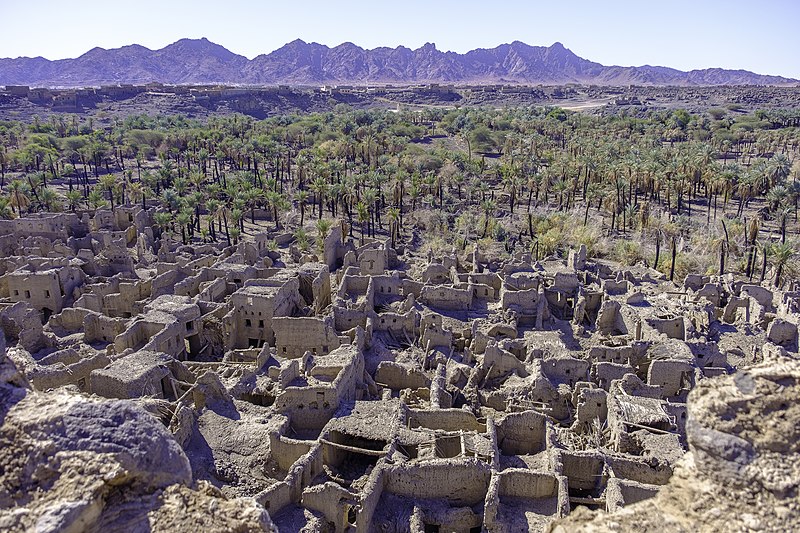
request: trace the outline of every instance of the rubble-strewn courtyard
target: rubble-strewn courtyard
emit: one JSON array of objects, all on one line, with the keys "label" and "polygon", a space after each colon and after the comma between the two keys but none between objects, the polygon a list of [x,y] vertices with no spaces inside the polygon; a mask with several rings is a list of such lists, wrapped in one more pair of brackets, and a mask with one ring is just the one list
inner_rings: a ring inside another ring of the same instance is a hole
[{"label": "rubble-strewn courtyard", "polygon": [[351,238],[345,222],[335,222],[317,249],[300,249],[289,234],[256,233],[236,244],[190,242],[154,232],[153,211],[129,203],[88,213],[38,213],[0,222],[0,451],[0,531],[359,531],[396,532],[639,531],[786,530],[800,521],[798,452],[800,286],[792,280],[782,290],[737,276],[690,275],[676,284],[642,262],[632,267],[588,256],[585,246],[574,247],[566,257],[536,257],[519,245],[503,256],[478,244],[441,254],[393,244],[391,238]]}]

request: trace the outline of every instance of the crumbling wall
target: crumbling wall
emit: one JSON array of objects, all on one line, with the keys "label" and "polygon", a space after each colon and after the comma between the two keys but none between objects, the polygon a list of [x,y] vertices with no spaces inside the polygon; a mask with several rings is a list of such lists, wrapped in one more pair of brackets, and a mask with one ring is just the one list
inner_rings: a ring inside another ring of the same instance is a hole
[{"label": "crumbling wall", "polygon": [[653,318],[647,319],[647,323],[656,330],[670,338],[682,340],[686,340],[685,326],[683,317],[676,317],[672,318]]},{"label": "crumbling wall", "polygon": [[451,408],[447,409],[433,409],[427,410],[413,409],[409,410],[408,421],[409,427],[414,428],[420,427],[434,430],[451,431],[456,432],[461,430],[468,431],[475,431],[479,433],[485,433],[486,429],[485,423],[479,422],[474,414],[462,409]]},{"label": "crumbling wall", "polygon": [[382,361],[379,364],[375,373],[375,381],[392,389],[396,390],[409,388],[411,389],[426,388],[430,386],[430,378],[420,369],[391,361]]},{"label": "crumbling wall", "polygon": [[110,318],[98,313],[86,312],[83,321],[84,341],[88,343],[101,342],[111,343],[115,341],[116,337],[124,333],[127,328],[127,324],[125,320],[117,318]]},{"label": "crumbling wall", "polygon": [[311,450],[312,445],[308,442],[290,438],[273,431],[269,436],[270,452],[271,459],[274,459],[280,468],[288,472],[297,461]]},{"label": "crumbling wall", "polygon": [[[309,263],[302,266],[298,273],[299,277],[299,289],[307,304],[313,307],[314,310],[317,314],[330,305],[332,300],[330,274],[329,269],[326,265],[318,263]],[[306,287],[307,287],[309,294],[304,294]]]},{"label": "crumbling wall", "polygon": [[108,398],[119,398],[123,399],[143,397],[150,397],[162,399],[165,397],[161,382],[170,375],[169,369],[164,366],[153,365],[148,371],[127,377],[116,371],[97,369],[91,372],[91,391],[95,394]]},{"label": "crumbling wall", "polygon": [[547,441],[546,416],[533,410],[509,414],[495,422],[496,427],[498,448],[506,455],[534,454],[545,450]]},{"label": "crumbling wall", "polygon": [[573,429],[579,431],[583,428],[579,426],[591,424],[597,419],[602,424],[607,418],[608,411],[607,404],[607,392],[601,388],[595,388],[583,387],[577,394],[577,404],[575,414],[575,420],[573,425]]},{"label": "crumbling wall", "polygon": [[421,276],[422,281],[427,284],[438,285],[453,282],[452,278],[450,277],[451,269],[443,264],[437,263],[431,263],[426,266]]},{"label": "crumbling wall", "polygon": [[50,341],[44,334],[40,316],[38,312],[25,302],[18,302],[0,311],[0,327],[9,346],[16,342],[23,348],[31,353],[35,353],[49,345]]},{"label": "crumbling wall", "polygon": [[459,289],[443,285],[441,286],[423,286],[420,295],[420,301],[431,307],[446,310],[469,310],[472,306],[473,293],[468,289]]},{"label": "crumbling wall", "polygon": [[51,330],[56,331],[65,335],[77,332],[84,327],[84,318],[91,312],[86,309],[76,307],[64,308],[61,313],[52,316],[48,324]]},{"label": "crumbling wall", "polygon": [[287,505],[301,502],[303,488],[310,485],[312,480],[323,471],[322,446],[316,443],[308,452],[295,461],[284,480],[272,486],[256,496],[256,500],[271,513],[275,514]]},{"label": "crumbling wall", "polygon": [[384,463],[380,462],[371,472],[362,490],[361,507],[357,517],[356,527],[357,531],[368,531],[373,524],[373,517],[385,489],[388,468]]},{"label": "crumbling wall", "polygon": [[614,512],[638,502],[652,498],[658,493],[659,486],[655,485],[650,485],[628,480],[615,478],[609,478],[605,492],[606,508],[607,512]]},{"label": "crumbling wall", "polygon": [[419,315],[416,310],[411,310],[403,314],[388,312],[382,313],[373,317],[373,329],[376,331],[383,331],[404,332],[413,337],[417,328],[417,323]]},{"label": "crumbling wall", "polygon": [[342,228],[338,225],[331,228],[330,232],[324,240],[323,243],[323,255],[324,261],[327,265],[330,271],[333,272],[337,270],[344,255],[344,252],[342,244]]},{"label": "crumbling wall", "polygon": [[338,306],[334,306],[333,312],[335,328],[339,331],[346,331],[358,326],[366,329],[367,317],[367,312],[360,309],[350,309]]},{"label": "crumbling wall", "polygon": [[502,349],[493,341],[487,345],[481,361],[481,368],[487,370],[486,379],[490,379],[507,374],[507,373],[514,372],[518,375],[523,377],[528,375],[528,371],[524,363],[519,360],[515,355]]},{"label": "crumbling wall", "polygon": [[359,268],[362,274],[373,275],[379,275],[384,273],[386,269],[388,261],[386,250],[382,248],[373,248],[369,249],[364,249],[360,250],[358,260],[359,264]]},{"label": "crumbling wall", "polygon": [[420,325],[421,335],[421,344],[427,350],[438,346],[448,348],[452,346],[453,335],[452,331],[444,329],[441,315],[431,313],[427,313],[421,317]]},{"label": "crumbling wall", "polygon": [[637,366],[644,354],[646,345],[642,343],[635,346],[628,345],[624,346],[593,346],[588,351],[588,360],[595,362],[610,362],[620,364],[627,364],[633,366]]},{"label": "crumbling wall", "polygon": [[375,297],[383,297],[404,296],[403,287],[403,280],[396,276],[375,276],[372,278],[374,285]]},{"label": "crumbling wall", "polygon": [[95,370],[103,368],[110,363],[110,359],[103,353],[82,357],[79,361],[67,365],[60,363],[47,366],[38,365],[25,374],[37,390],[46,390],[69,385],[75,385],[83,391],[89,390],[90,373]]},{"label": "crumbling wall", "polygon": [[328,354],[340,346],[340,341],[330,319],[326,320],[313,317],[274,317],[272,321],[272,327],[274,331],[276,351],[279,356],[291,358],[300,357],[307,351],[320,355]]},{"label": "crumbling wall", "polygon": [[524,290],[509,290],[503,289],[500,294],[501,305],[504,310],[513,309],[521,313],[529,315],[535,315],[539,306],[539,292],[537,287]]},{"label": "crumbling wall", "polygon": [[546,376],[554,383],[566,383],[572,385],[579,381],[583,381],[587,380],[589,376],[590,362],[585,360],[572,357],[552,357],[542,361],[542,369]]},{"label": "crumbling wall", "polygon": [[301,501],[302,507],[321,513],[334,528],[335,533],[343,533],[349,527],[348,512],[355,501],[356,495],[338,484],[330,481],[304,488]]},{"label": "crumbling wall", "polygon": [[496,300],[497,296],[496,297],[497,291],[491,286],[486,284],[472,283],[465,284],[467,285],[460,284],[458,288],[465,288],[471,292],[473,296],[473,300],[484,300],[491,301]]},{"label": "crumbling wall", "polygon": [[278,395],[275,402],[275,407],[279,412],[288,416],[294,427],[309,429],[321,429],[331,418],[342,402],[351,401],[357,399],[364,372],[364,363],[362,354],[356,346],[340,348],[340,355],[346,355],[348,359],[335,379],[331,382],[314,384],[301,384],[285,387]]},{"label": "crumbling wall", "polygon": [[[559,484],[556,475],[517,468],[505,469],[499,476],[500,480],[499,494],[501,502],[506,497],[512,498],[541,500],[542,499],[553,499],[558,500],[559,492]],[[551,506],[555,509],[557,505]]]},{"label": "crumbling wall", "polygon": [[613,381],[623,378],[627,374],[631,374],[635,373],[634,368],[627,364],[606,362],[593,363],[592,372],[593,380],[603,389],[607,391],[609,390]]},{"label": "crumbling wall", "polygon": [[472,458],[458,458],[456,459],[437,459],[428,461],[423,465],[407,463],[399,464],[387,470],[384,490],[400,496],[411,498],[435,498],[444,500],[454,505],[471,506],[483,501],[491,478],[491,469],[485,462]]},{"label": "crumbling wall", "polygon": [[48,309],[52,313],[58,313],[63,309],[64,300],[58,270],[53,269],[36,272],[25,270],[17,270],[7,276],[10,298],[14,302],[26,302],[38,310]]},{"label": "crumbling wall", "polygon": [[747,296],[754,299],[768,312],[774,310],[774,296],[773,292],[766,288],[759,285],[745,284],[740,287],[740,296]]},{"label": "crumbling wall", "polygon": [[655,360],[651,362],[648,371],[648,384],[661,387],[664,397],[669,397],[676,396],[683,388],[687,391],[693,387],[694,383],[694,365],[686,361],[680,360]]},{"label": "crumbling wall", "polygon": [[779,318],[775,318],[769,325],[767,329],[767,339],[772,342],[789,350],[796,352],[798,351],[798,326],[794,323],[784,319]]},{"label": "crumbling wall", "polygon": [[299,279],[294,276],[288,279],[274,280],[263,280],[264,284],[249,284],[233,293],[231,299],[233,310],[225,318],[225,326],[228,336],[226,340],[226,348],[231,349],[245,348],[255,344],[259,347],[265,345],[275,345],[275,335],[272,322],[275,317],[291,316],[296,309],[301,306],[302,297],[299,292]]},{"label": "crumbling wall", "polygon": [[150,297],[152,285],[150,280],[127,283],[119,283],[119,292],[110,294],[103,297],[103,309],[108,316],[117,317],[130,317],[143,312],[146,299]]}]

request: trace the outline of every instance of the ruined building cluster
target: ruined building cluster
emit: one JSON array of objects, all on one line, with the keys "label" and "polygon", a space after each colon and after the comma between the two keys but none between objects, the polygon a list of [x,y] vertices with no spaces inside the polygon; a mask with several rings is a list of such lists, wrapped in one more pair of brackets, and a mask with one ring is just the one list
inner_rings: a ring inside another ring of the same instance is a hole
[{"label": "ruined building cluster", "polygon": [[[475,532],[540,531],[579,508],[613,511],[655,497],[687,450],[687,395],[700,383],[766,360],[797,357],[800,292],[782,292],[725,277],[691,275],[678,287],[644,266],[622,268],[610,262],[587,258],[585,248],[537,261],[521,250],[502,260],[477,247],[440,256],[393,249],[381,239],[359,246],[337,224],[314,251],[301,251],[287,235],[259,235],[237,245],[184,245],[154,234],[149,213],[139,208],[121,207],[89,214],[59,213],[0,221],[0,321],[7,353],[2,385],[28,409],[80,404],[83,413],[120,411],[120,420],[140,420],[148,429],[135,431],[144,452],[135,467],[156,472],[141,493],[152,499],[204,482],[203,498],[241,499],[257,524],[283,531]],[[144,522],[109,489],[84,496],[89,504],[51,515],[54,502],[0,491],[0,526],[27,530],[48,517],[61,530],[91,530],[99,524],[133,530]],[[6,426],[19,419],[17,431],[32,434],[13,407],[5,407]],[[95,415],[85,414],[81,424],[93,432]],[[147,454],[159,455],[159,465],[142,464]],[[65,406],[61,426],[77,416]],[[109,445],[101,451],[112,456],[126,451]],[[96,439],[118,438],[106,427]]]}]

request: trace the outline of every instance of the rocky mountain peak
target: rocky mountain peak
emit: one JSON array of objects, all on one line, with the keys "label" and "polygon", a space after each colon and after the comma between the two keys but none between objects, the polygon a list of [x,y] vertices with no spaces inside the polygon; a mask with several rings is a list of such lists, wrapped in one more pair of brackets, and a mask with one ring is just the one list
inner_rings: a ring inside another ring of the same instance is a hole
[{"label": "rocky mountain peak", "polygon": [[445,83],[486,84],[491,83],[546,84],[577,83],[611,85],[643,84],[666,85],[786,85],[798,81],[776,76],[766,76],[740,70],[708,69],[683,72],[663,67],[609,67],[581,58],[560,42],[547,46],[532,46],[518,40],[489,49],[477,49],[463,54],[439,51],[432,41],[414,50],[405,47],[364,49],[351,42],[345,42],[333,48],[297,38],[274,51],[249,60],[203,37],[198,39],[182,39],[159,50],[152,50],[136,44],[114,49],[95,48],[75,59],[52,61],[35,58],[0,59],[0,85],[81,86],[115,83],[140,83],[154,81],[170,84],[222,83],[241,84],[289,84],[293,85],[335,83],[362,84],[377,83]]}]

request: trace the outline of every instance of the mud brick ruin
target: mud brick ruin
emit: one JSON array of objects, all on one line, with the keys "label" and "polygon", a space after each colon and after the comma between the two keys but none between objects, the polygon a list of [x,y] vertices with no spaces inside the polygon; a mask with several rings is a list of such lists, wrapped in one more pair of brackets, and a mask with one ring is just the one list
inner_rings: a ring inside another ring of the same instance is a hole
[{"label": "mud brick ruin", "polygon": [[[358,245],[336,224],[315,254],[290,245],[270,250],[266,233],[236,246],[211,245],[187,246],[154,236],[149,212],[136,207],[119,207],[93,215],[53,214],[0,222],[0,342],[5,344],[2,368],[0,530],[62,531],[163,530],[194,523],[210,530],[433,532],[569,531],[602,523],[603,518],[624,508],[657,527],[665,487],[710,476],[723,491],[733,476],[768,458],[770,445],[723,422],[745,414],[761,384],[785,383],[797,404],[800,291],[777,291],[725,277],[691,275],[678,287],[644,266],[624,269],[575,249],[565,261],[554,257],[538,261],[520,250],[503,262],[476,247],[435,258],[392,249],[387,240]],[[756,487],[773,500],[796,497],[800,476],[795,469]],[[797,453],[797,416],[782,435],[787,453]]]}]

